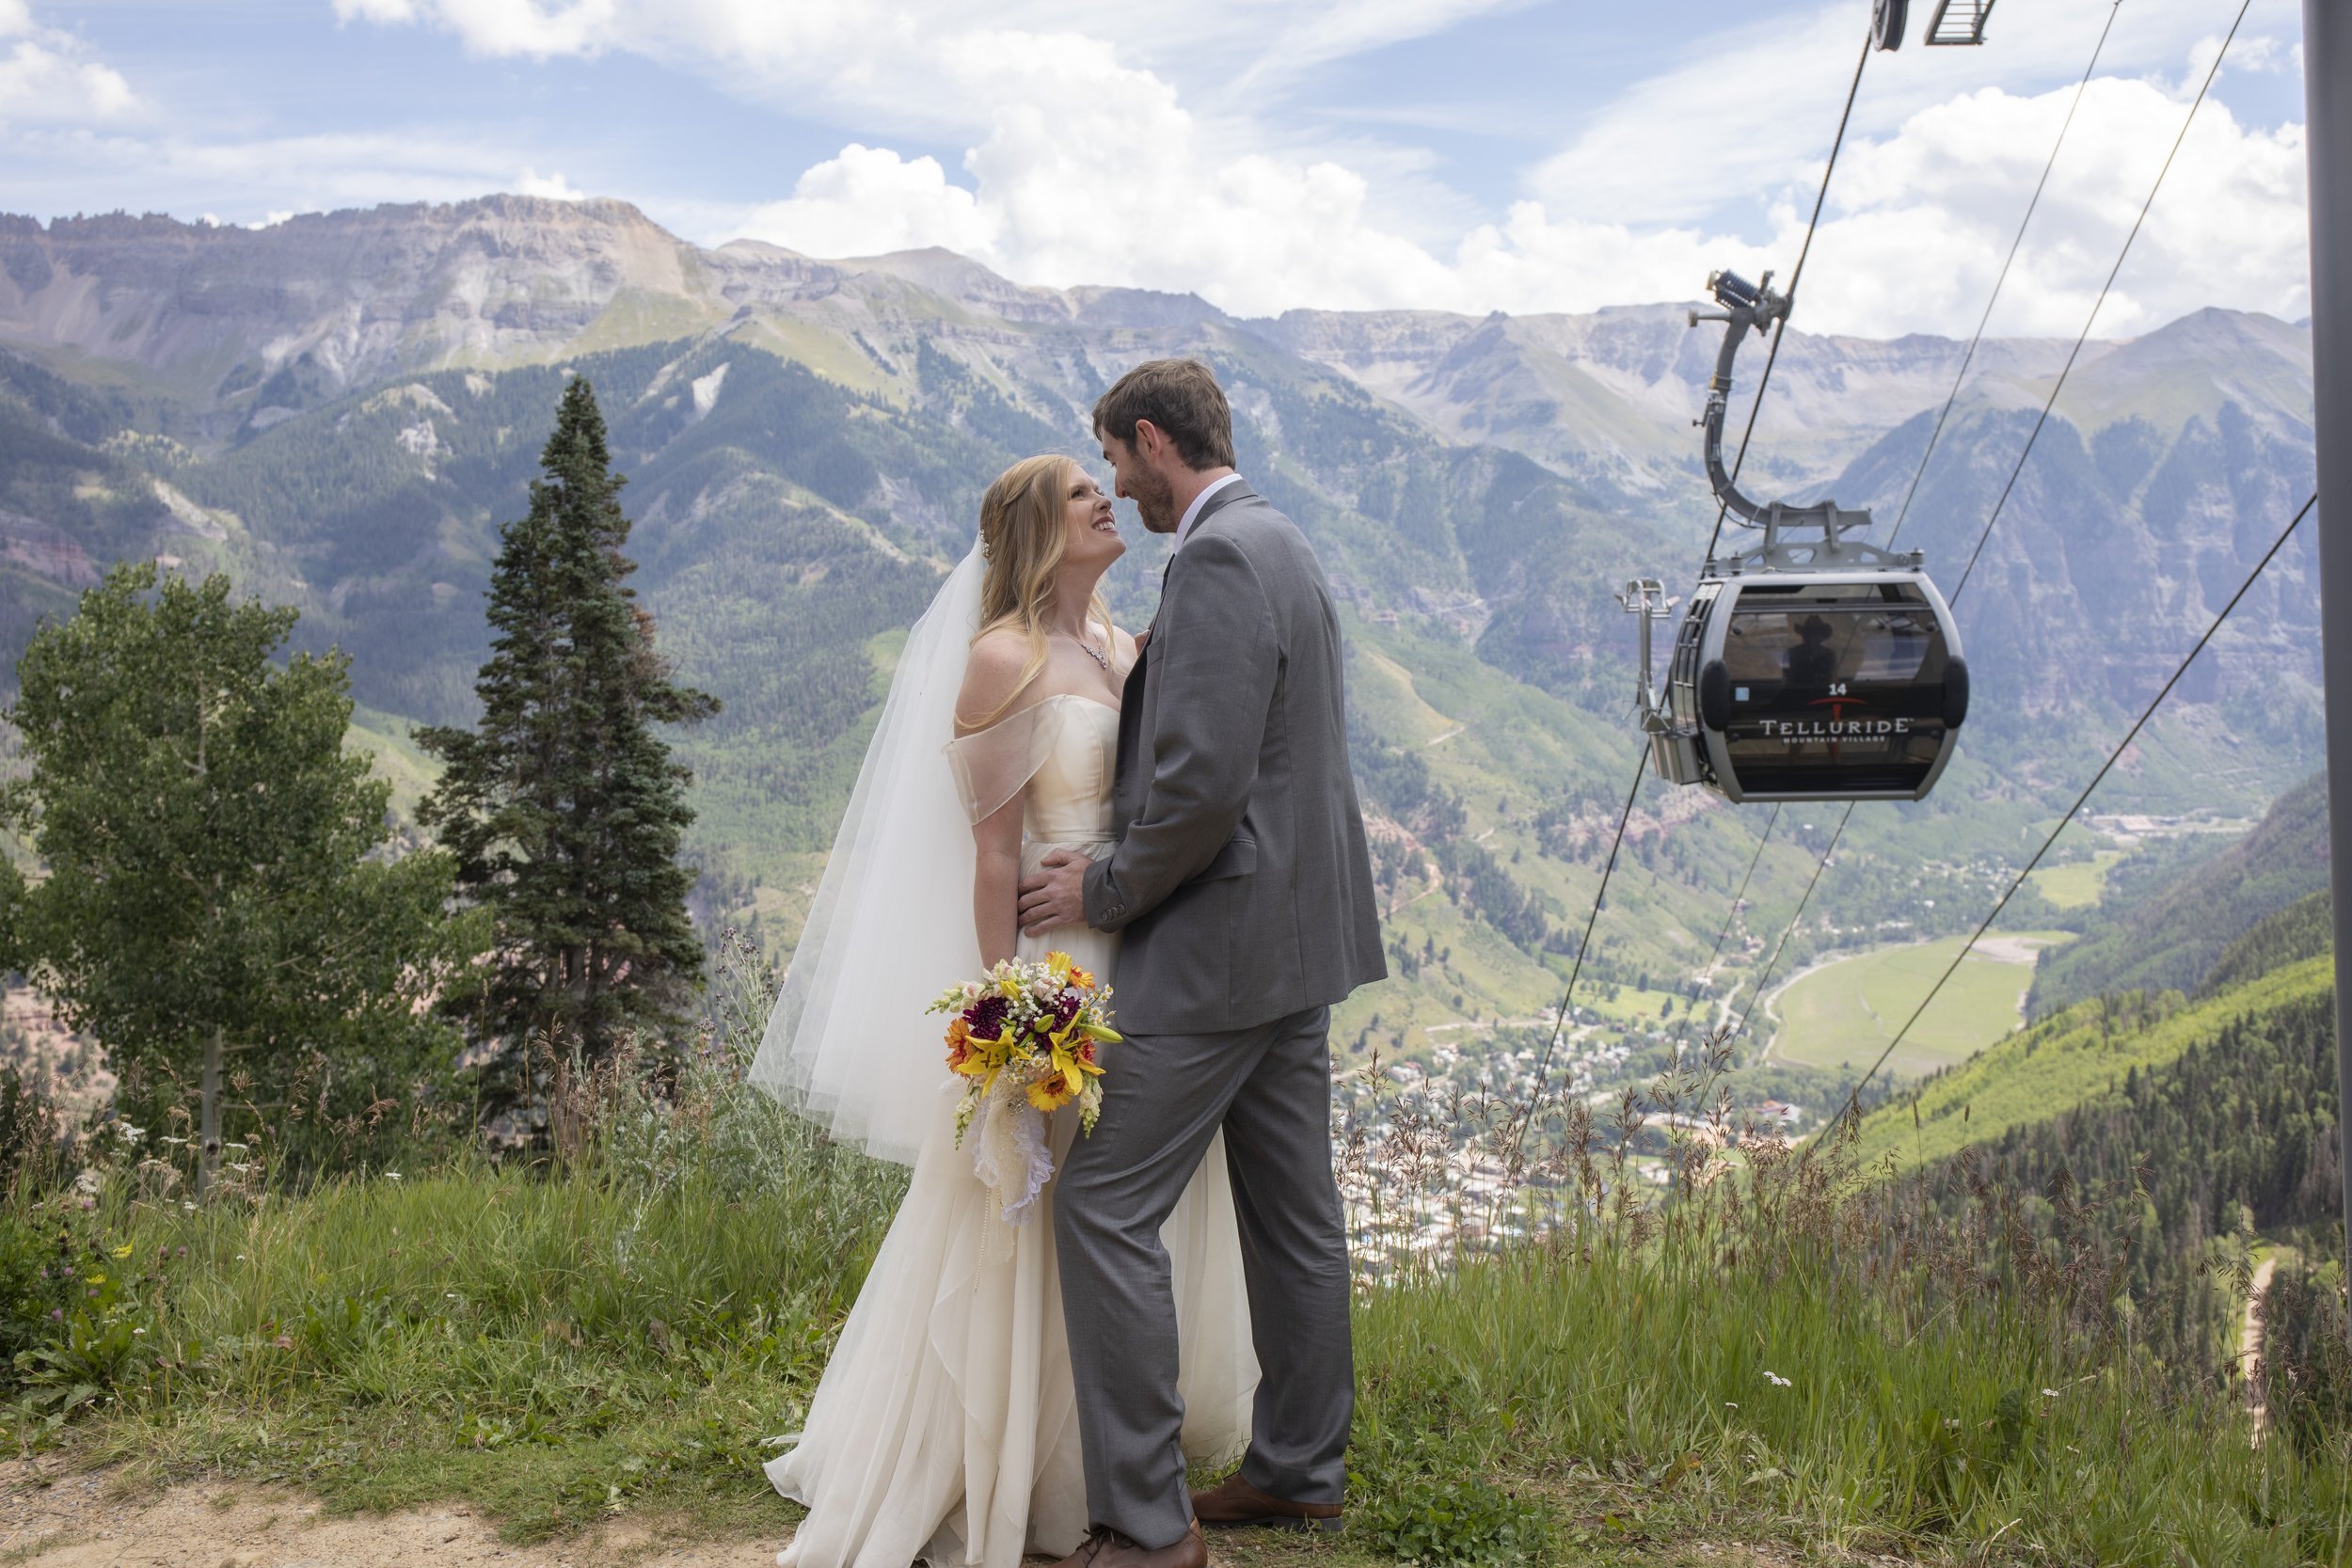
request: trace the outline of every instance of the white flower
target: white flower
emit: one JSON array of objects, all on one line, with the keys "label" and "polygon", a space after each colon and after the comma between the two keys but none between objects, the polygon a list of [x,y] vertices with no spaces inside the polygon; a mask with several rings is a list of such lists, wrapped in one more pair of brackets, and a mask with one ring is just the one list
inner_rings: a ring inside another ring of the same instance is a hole
[{"label": "white flower", "polygon": [[395,1171],[388,1171],[384,1173],[387,1178],[391,1180],[398,1181],[404,1180],[402,1173]]},{"label": "white flower", "polygon": [[1764,1374],[1771,1385],[1784,1387],[1791,1386],[1791,1380],[1778,1375],[1767,1370]]},{"label": "white flower", "polygon": [[2059,1397],[2058,1389],[2045,1387],[2041,1390],[2042,1397],[2048,1399],[2054,1399]]}]

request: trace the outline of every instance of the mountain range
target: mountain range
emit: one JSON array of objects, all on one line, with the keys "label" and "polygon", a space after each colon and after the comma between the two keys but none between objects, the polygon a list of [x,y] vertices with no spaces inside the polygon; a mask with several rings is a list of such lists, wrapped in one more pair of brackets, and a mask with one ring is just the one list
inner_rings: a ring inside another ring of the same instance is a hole
[{"label": "mountain range", "polygon": [[[900,636],[970,538],[979,490],[1011,458],[1041,449],[1089,455],[1088,407],[1128,364],[1170,353],[1207,358],[1232,394],[1244,472],[1307,529],[1349,614],[1355,736],[1399,974],[1342,1014],[1353,1039],[1425,1050],[1435,1029],[1504,1034],[1557,1003],[1633,766],[1631,635],[1611,592],[1637,573],[1687,581],[1714,526],[1694,430],[1720,329],[1692,330],[1676,303],[1542,317],[1309,311],[1241,320],[1187,294],[1020,286],[942,250],[822,261],[751,241],[700,248],[618,202],[499,198],[308,215],[254,230],[119,214],[49,221],[0,216],[0,658],[116,559],[153,556],[302,609],[301,641],[348,649],[366,736],[410,800],[424,777],[405,727],[466,720],[485,637],[480,601],[500,523],[517,515],[564,379],[589,376],[611,420],[644,596],[670,657],[726,709],[678,743],[695,771],[703,912],[789,941]],[[1971,926],[2031,828],[2048,823],[2312,488],[2309,330],[2260,316],[2208,309],[2129,341],[2086,343],[1957,604],[1978,692],[1961,757],[1929,803],[1859,810],[1792,950]],[[2047,340],[1853,339],[1788,333],[1742,476],[1750,491],[1871,506],[1953,586],[2074,344]],[[2102,808],[2253,816],[2318,759],[2315,557],[2310,531],[2288,546],[2101,795]],[[1584,972],[1604,987],[1589,1026],[1646,1050],[1710,953],[1763,814],[1645,784]],[[1777,827],[1724,951],[1735,974],[1752,972],[1797,905],[1831,824],[1813,807]],[[1162,544],[1136,530],[1108,591],[1123,621],[1147,620]],[[1740,428],[1764,356],[1745,358],[1731,427]],[[1907,507],[1921,455],[1957,378],[1958,398]]]}]

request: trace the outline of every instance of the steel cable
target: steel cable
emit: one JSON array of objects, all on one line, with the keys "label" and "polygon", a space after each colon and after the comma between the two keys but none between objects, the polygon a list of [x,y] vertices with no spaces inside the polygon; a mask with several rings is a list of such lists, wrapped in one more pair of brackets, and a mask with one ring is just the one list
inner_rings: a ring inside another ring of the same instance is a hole
[{"label": "steel cable", "polygon": [[1936,447],[2017,255],[2109,35],[2122,0],[2113,0],[2108,15],[2023,216],[1978,325],[1965,350],[1947,399],[1938,415],[1888,538],[1889,548],[1904,524],[1930,459]]},{"label": "steel cable", "polygon": [[2250,0],[2242,0],[2241,8],[2214,59],[2138,214],[2032,429],[2026,442],[1968,559],[1952,596],[1955,600],[1966,585],[1987,540],[2026,463],[2096,320],[2204,100],[2207,96],[2238,29],[2250,7]]},{"label": "steel cable", "polygon": [[2017,874],[1946,970],[1851,1090],[1841,1118],[1856,1116],[1861,1094],[2015,894],[2137,736],[2296,529],[2315,507],[2318,497],[2315,491],[2292,518],[2140,714],[2023,868]]},{"label": "steel cable", "polygon": [[[1791,311],[1855,102],[1863,74],[1873,49],[1874,40],[1867,34],[1854,71],[1799,256],[1785,293]],[[1784,314],[1776,325],[1766,360],[1729,476],[1736,484],[1787,328],[1788,315]],[[1719,512],[1706,554],[1711,559],[1722,533],[1729,502],[1719,504]]]}]

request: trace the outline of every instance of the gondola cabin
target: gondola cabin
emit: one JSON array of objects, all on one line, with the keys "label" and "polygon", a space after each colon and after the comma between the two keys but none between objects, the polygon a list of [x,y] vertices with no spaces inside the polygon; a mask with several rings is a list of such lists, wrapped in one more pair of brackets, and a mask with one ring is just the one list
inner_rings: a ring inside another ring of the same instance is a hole
[{"label": "gondola cabin", "polygon": [[1742,494],[1723,462],[1722,443],[1735,357],[1746,337],[1788,317],[1789,298],[1728,272],[1708,280],[1719,311],[1690,316],[1727,324],[1702,420],[1704,463],[1724,520],[1757,531],[1757,543],[1707,562],[1675,639],[1662,693],[1653,687],[1652,627],[1673,610],[1658,578],[1635,578],[1618,597],[1640,620],[1639,712],[1655,768],[1669,782],[1712,787],[1733,801],[1920,800],[1931,790],[1949,760],[1969,705],[1968,675],[1949,606],[1922,568],[1923,557],[1855,538],[1870,527],[1870,514],[1828,501],[1760,503]]},{"label": "gondola cabin", "polygon": [[1918,800],[1928,795],[1948,761],[1968,705],[1967,672],[1949,612],[1934,584],[1922,572],[1764,573],[1702,580],[1692,595],[1671,655],[1662,706],[1668,724],[1652,732],[1655,765],[1672,782],[1705,784],[1735,801]]}]

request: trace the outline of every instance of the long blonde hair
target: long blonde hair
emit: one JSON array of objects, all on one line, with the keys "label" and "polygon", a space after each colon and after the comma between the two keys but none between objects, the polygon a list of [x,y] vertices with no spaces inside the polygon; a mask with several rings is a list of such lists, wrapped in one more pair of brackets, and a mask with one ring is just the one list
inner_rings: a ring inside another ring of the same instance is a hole
[{"label": "long blonde hair", "polygon": [[[980,626],[973,642],[1001,627],[1019,626],[1030,643],[1028,657],[1010,694],[981,719],[961,721],[976,729],[1000,719],[1044,668],[1051,612],[1055,604],[1057,573],[1066,550],[1064,477],[1078,469],[1074,460],[1057,453],[1025,457],[1001,473],[985,493],[980,506],[980,533],[986,566],[981,592]],[[1110,639],[1111,615],[1099,590],[1090,594],[1087,618],[1102,626],[1107,650]]]}]

